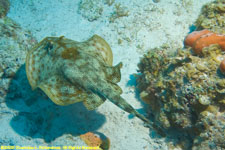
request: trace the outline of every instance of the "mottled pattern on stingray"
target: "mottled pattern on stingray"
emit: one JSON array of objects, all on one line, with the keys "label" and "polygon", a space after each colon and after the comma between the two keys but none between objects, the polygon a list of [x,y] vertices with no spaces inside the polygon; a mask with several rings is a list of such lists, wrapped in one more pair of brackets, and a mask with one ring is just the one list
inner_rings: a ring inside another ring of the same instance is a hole
[{"label": "mottled pattern on stingray", "polygon": [[[34,89],[37,87],[40,76],[40,73],[42,68],[39,67],[39,62],[42,60],[40,60],[42,56],[46,55],[47,51],[43,51],[42,48],[43,50],[43,45],[45,42],[43,39],[43,41],[39,43],[36,45],[35,46],[32,50],[28,52],[26,59],[26,71],[28,79],[33,90]],[[46,66],[41,66],[44,67]]]},{"label": "mottled pattern on stingray", "polygon": [[140,114],[120,96],[122,93],[122,89],[117,84],[121,78],[120,70],[122,66],[122,62],[115,66],[112,66],[113,60],[111,49],[105,40],[95,34],[93,37],[83,42],[78,42],[62,37],[47,37],[38,44],[30,51],[28,53],[26,59],[26,71],[28,79],[32,89],[41,88],[53,102],[59,105],[67,105],[82,101],[87,109],[92,110],[98,107],[107,99],[125,111],[134,115],[147,122],[149,121]]},{"label": "mottled pattern on stingray", "polygon": [[[38,87],[42,89],[51,100],[55,103],[59,105],[67,105],[78,102],[83,101],[88,110],[93,110],[104,102],[106,98],[93,93],[91,91],[84,88],[78,83],[72,83],[68,76],[67,78],[63,72],[64,68],[69,68],[70,72],[80,74],[83,80],[88,78],[92,78],[92,80],[97,80],[98,76],[106,76],[107,80],[111,83],[112,81],[112,86],[116,86],[120,94],[122,94],[121,88],[113,84],[119,82],[121,78],[120,72],[121,64],[114,67],[112,65],[112,53],[111,49],[105,40],[98,36],[99,35],[95,35],[88,40],[83,42],[78,42],[62,37],[48,37],[43,40],[39,43],[27,54],[26,63],[26,71],[29,82],[33,90]],[[91,67],[90,64],[95,64]],[[96,72],[98,72],[96,76]]]},{"label": "mottled pattern on stingray", "polygon": [[104,60],[108,65],[112,66],[113,60],[113,55],[110,47],[106,41],[104,39],[97,35],[95,35],[87,41],[88,45],[89,45],[90,49],[86,49],[93,52],[97,54],[98,55],[102,55]]},{"label": "mottled pattern on stingray", "polygon": [[107,66],[105,72],[107,73],[105,73],[107,80],[108,80],[113,83],[118,83],[121,79],[120,69],[122,68],[122,63],[120,63],[114,67]]},{"label": "mottled pattern on stingray", "polygon": [[47,80],[42,82],[40,86],[39,86],[53,102],[59,105],[67,105],[86,100],[88,97],[87,93],[82,89],[72,85],[71,83],[64,79],[59,76],[52,76]]},{"label": "mottled pattern on stingray", "polygon": [[[97,35],[95,35],[86,41],[82,42],[78,42],[68,39],[65,38],[57,39],[55,37],[51,37],[49,38],[60,46],[66,48],[68,52],[72,53],[77,50],[81,51],[84,53],[86,53],[104,61],[107,65],[112,66],[113,60],[113,55],[110,47],[106,41],[104,39]],[[71,59],[72,57],[65,57],[66,60],[67,59]],[[72,54],[70,54],[70,56],[74,55]],[[65,52],[64,55],[65,56]]]},{"label": "mottled pattern on stingray", "polygon": [[93,110],[97,108],[99,106],[105,102],[106,98],[102,97],[101,97],[98,95],[91,92],[87,92],[88,97],[87,98],[83,103],[85,107],[89,110]]}]

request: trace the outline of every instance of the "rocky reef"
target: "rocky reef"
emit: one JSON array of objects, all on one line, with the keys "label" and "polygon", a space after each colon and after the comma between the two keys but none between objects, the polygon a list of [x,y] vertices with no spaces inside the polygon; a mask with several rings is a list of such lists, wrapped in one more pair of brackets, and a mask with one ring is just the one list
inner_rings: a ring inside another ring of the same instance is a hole
[{"label": "rocky reef", "polygon": [[5,17],[0,19],[0,33],[1,37],[0,42],[0,83],[0,96],[1,96],[5,95],[10,81],[14,76],[17,70],[24,64],[25,60],[26,53],[36,42],[36,41],[33,37],[29,31],[24,31],[19,25],[9,18]]},{"label": "rocky reef", "polygon": [[207,4],[202,7],[202,12],[198,19],[197,20],[195,24],[195,25],[197,28],[197,30],[206,29],[208,29],[212,31],[217,33],[224,34],[225,32],[225,1],[223,0],[217,0],[215,1]]},{"label": "rocky reef", "polygon": [[[6,15],[9,10],[9,8],[10,4],[8,0],[0,0],[0,37],[1,35],[0,42],[0,80],[0,85],[7,82],[2,81],[9,78],[13,78],[13,77],[18,69],[25,61],[26,52],[36,43],[36,39],[33,37],[29,31],[24,31],[18,24],[8,17],[6,17]],[[2,90],[5,88],[0,88],[0,96],[4,93]],[[6,88],[8,87],[6,86],[1,86]]]},{"label": "rocky reef", "polygon": [[[224,32],[224,11],[225,1],[219,0],[207,4],[202,8],[202,12],[196,22],[196,29],[201,31],[197,31],[192,33],[186,38],[185,43],[188,47],[178,49],[174,52],[173,48],[163,46],[159,48],[151,49],[147,52],[141,60],[138,66],[141,73],[137,75],[137,88],[140,93],[140,98],[150,106],[150,113],[153,117],[153,121],[164,129],[169,135],[180,134],[178,142],[173,144],[173,146],[169,145],[173,149],[178,147],[185,150],[194,149],[194,150],[223,149],[225,148],[225,134],[224,130],[225,126],[225,76],[224,72],[225,68],[224,59],[224,41],[220,39],[225,37]],[[218,19],[222,19],[221,23]],[[206,30],[208,32],[203,34]],[[196,46],[201,45],[200,48]],[[199,38],[196,36],[202,36]]]},{"label": "rocky reef", "polygon": [[[174,54],[169,54],[167,48],[154,49],[145,54],[140,63],[139,67],[141,74],[137,76],[137,86],[141,93],[140,94],[141,99],[150,105],[151,111],[154,117],[155,122],[165,129],[175,129],[180,131],[193,137],[194,143],[197,146],[204,144],[204,147],[210,147],[210,144],[223,147],[224,149],[225,137],[224,133],[225,117],[224,119],[225,111],[225,77],[219,70],[220,61],[224,58],[223,53],[218,45],[211,45],[211,46],[203,49],[203,54],[201,57],[193,55],[189,48],[185,50],[180,49]],[[213,139],[208,135],[210,134],[215,137]]]}]

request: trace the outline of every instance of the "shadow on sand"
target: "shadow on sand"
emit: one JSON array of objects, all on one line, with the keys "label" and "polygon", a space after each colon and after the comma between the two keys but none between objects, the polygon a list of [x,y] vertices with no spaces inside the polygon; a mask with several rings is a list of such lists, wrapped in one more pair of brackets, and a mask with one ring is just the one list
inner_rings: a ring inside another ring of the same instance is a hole
[{"label": "shadow on sand", "polygon": [[16,110],[16,114],[10,122],[13,129],[19,134],[23,136],[28,136],[34,138],[43,138],[46,142],[50,142],[58,137],[62,136],[64,134],[70,134],[75,136],[89,132],[94,132],[102,126],[106,120],[103,115],[95,111],[89,111],[84,107],[82,103],[77,103],[72,105],[66,106],[59,106],[55,104],[39,89],[32,91],[27,79],[25,71],[25,65],[23,65],[17,72],[10,84],[7,95],[5,100],[8,107],[12,109]]}]

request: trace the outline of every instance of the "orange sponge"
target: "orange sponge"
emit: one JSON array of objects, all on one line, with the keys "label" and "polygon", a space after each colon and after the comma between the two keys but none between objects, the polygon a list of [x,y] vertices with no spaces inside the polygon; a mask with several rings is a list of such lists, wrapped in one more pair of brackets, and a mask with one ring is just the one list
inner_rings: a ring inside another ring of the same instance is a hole
[{"label": "orange sponge", "polygon": [[195,31],[189,34],[185,39],[185,45],[190,46],[192,47],[195,41],[201,37],[201,36],[206,34],[209,33],[210,33],[210,31],[205,29],[206,30],[196,31]]},{"label": "orange sponge", "polygon": [[98,150],[109,150],[110,148],[110,141],[108,137],[107,137],[102,133],[96,133],[96,134],[91,132],[87,132],[87,133],[80,135],[80,137],[88,146],[93,147],[98,147]]},{"label": "orange sponge", "polygon": [[94,147],[98,147],[102,144],[102,140],[93,133],[92,132],[88,132],[82,135],[80,135],[80,138],[89,146]]},{"label": "orange sponge", "polygon": [[203,48],[206,47],[210,46],[212,44],[219,44],[222,50],[225,50],[225,35],[216,34],[208,30],[203,30],[201,31],[197,31],[193,32],[186,37],[185,40],[185,45],[190,46],[194,49],[193,50],[196,54],[200,54],[201,53]]}]

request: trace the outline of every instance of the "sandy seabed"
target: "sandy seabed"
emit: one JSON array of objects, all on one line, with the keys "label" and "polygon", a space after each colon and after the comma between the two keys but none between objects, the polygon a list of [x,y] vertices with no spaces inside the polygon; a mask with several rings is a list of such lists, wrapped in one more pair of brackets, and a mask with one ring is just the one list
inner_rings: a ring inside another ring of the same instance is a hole
[{"label": "sandy seabed", "polygon": [[[146,111],[143,107],[143,103],[138,99],[135,90],[135,82],[131,74],[137,73],[137,65],[141,56],[149,49],[167,44],[174,49],[183,47],[183,40],[200,13],[202,5],[213,0],[160,0],[157,4],[149,0],[135,0],[127,1],[117,0],[110,6],[103,1],[99,7],[102,7],[102,12],[95,20],[89,21],[87,16],[79,13],[80,0],[10,0],[11,4],[10,11],[7,16],[17,22],[26,30],[30,30],[34,37],[39,41],[48,36],[64,36],[76,41],[82,41],[87,39],[93,35],[98,34],[108,42],[112,49],[114,57],[114,65],[120,62],[124,63],[121,72],[122,78],[119,84],[123,90],[122,97],[125,99],[140,112],[146,115]],[[95,128],[90,128],[97,132],[103,133],[111,140],[111,150],[147,150],[168,149],[167,144],[170,140],[159,136],[153,131],[143,126],[143,122],[137,118],[134,118],[111,103],[112,102],[107,101],[94,112],[102,117],[96,117],[98,123]],[[51,141],[47,142],[43,139],[39,137],[35,138],[24,136],[14,131],[9,122],[11,116],[10,115],[5,118],[1,124],[1,130],[0,135],[7,138],[8,142],[1,141],[0,144],[27,145],[33,146],[38,145],[54,146],[75,145],[85,145],[78,136],[68,132],[61,134]],[[116,12],[116,8],[120,3],[120,7],[127,15],[116,18],[112,17]],[[69,109],[75,109],[81,105],[75,105]],[[87,9],[86,15],[93,12]],[[86,123],[90,121],[87,119]],[[68,128],[72,128],[70,125]]]}]

